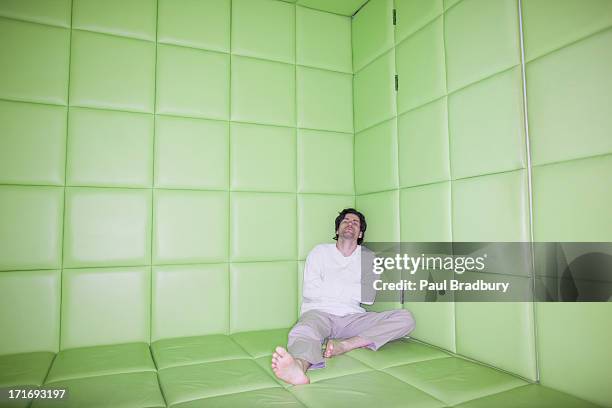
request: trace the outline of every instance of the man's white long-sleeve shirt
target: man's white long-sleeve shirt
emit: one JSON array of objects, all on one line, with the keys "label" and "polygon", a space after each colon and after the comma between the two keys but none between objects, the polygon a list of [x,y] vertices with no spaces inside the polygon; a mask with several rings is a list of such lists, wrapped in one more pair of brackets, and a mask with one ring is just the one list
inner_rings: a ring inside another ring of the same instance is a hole
[{"label": "man's white long-sleeve shirt", "polygon": [[309,253],[305,264],[303,282],[303,296],[301,310],[302,314],[310,310],[317,310],[340,316],[355,313],[366,312],[359,303],[373,304],[373,297],[369,299],[362,299],[362,248],[359,244],[352,254],[346,257],[338,250],[335,244],[319,244]]}]

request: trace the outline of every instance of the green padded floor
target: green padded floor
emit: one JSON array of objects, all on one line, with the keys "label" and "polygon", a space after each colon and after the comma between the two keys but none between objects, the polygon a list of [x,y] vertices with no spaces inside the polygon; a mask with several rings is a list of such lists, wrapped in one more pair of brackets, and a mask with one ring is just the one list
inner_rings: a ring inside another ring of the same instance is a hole
[{"label": "green padded floor", "polygon": [[0,387],[20,385],[67,388],[69,396],[65,401],[37,400],[33,402],[21,401],[5,406],[40,407],[179,407],[183,408],[210,407],[450,407],[472,408],[497,407],[535,407],[565,408],[596,407],[590,403],[543,386],[532,384],[510,374],[470,361],[416,341],[404,339],[390,343],[378,351],[361,349],[327,360],[327,368],[309,371],[311,385],[291,386],[276,379],[270,367],[270,357],[275,347],[286,343],[288,328],[232,334],[166,339],[153,342],[150,348],[144,343],[136,343],[67,349],[55,355],[51,353],[34,353],[0,356]]}]

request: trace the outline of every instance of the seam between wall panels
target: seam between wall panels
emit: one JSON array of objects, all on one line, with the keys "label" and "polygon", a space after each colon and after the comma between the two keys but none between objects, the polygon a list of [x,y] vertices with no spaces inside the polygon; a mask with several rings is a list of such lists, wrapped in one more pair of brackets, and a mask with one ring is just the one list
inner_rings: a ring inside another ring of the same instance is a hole
[{"label": "seam between wall panels", "polygon": [[[298,153],[299,147],[298,136],[298,103],[297,62],[297,35],[298,31],[297,24],[297,4],[293,4],[293,20],[294,24],[293,28],[294,42],[294,114],[295,123],[294,121],[295,161],[295,224],[296,228],[295,257],[299,258],[300,239],[301,235],[299,219],[299,204],[298,200],[299,182],[299,172],[300,170]],[[299,278],[299,260],[296,259],[295,264],[295,268],[293,272],[296,278],[296,285],[295,289],[296,297],[296,319],[299,319],[300,313],[300,309],[297,305],[301,297],[301,293],[299,293],[299,286],[298,282]]]},{"label": "seam between wall panels", "polygon": [[518,0],[518,12],[521,66],[524,125],[525,133],[525,145],[527,164],[529,221],[530,246],[532,285],[532,313],[533,333],[534,347],[535,369],[535,378],[538,383],[540,380],[539,358],[538,353],[536,304],[535,299],[536,290],[535,273],[533,211],[532,167],[528,117],[528,107],[526,83],[526,70],[522,13],[522,0]]},{"label": "seam between wall panels", "polygon": [[227,325],[225,329],[226,334],[229,335],[232,333],[231,322],[232,318],[231,315],[232,311],[231,298],[232,289],[231,282],[231,236],[232,232],[231,229],[232,207],[231,202],[232,198],[231,177],[231,167],[232,163],[231,150],[232,120],[232,62],[233,58],[232,49],[232,39],[233,7],[233,0],[229,0],[229,68],[228,99],[229,103],[227,137],[227,195],[227,243],[226,251],[227,267],[227,298],[226,302],[227,312]]}]

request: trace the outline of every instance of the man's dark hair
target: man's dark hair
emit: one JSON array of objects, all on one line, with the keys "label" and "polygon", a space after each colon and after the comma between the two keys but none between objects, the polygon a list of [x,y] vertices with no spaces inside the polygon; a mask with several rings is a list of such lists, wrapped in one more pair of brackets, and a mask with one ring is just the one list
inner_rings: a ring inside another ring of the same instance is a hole
[{"label": "man's dark hair", "polygon": [[[339,213],[335,220],[335,231],[338,231],[340,224],[347,214],[353,214],[358,216],[360,221],[360,231],[362,232],[362,236],[357,240],[357,244],[361,245],[363,241],[365,236],[365,232],[367,228],[367,225],[365,217],[362,213],[353,208],[346,208]],[[338,234],[336,233],[333,239],[336,240],[338,239]]]}]

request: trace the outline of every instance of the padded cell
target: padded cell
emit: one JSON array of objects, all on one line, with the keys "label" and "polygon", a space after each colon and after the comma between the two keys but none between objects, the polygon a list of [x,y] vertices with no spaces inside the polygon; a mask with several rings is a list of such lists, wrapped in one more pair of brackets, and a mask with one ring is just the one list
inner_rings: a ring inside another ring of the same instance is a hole
[{"label": "padded cell", "polygon": [[437,303],[420,301],[418,302],[406,302],[403,307],[412,313],[417,323],[415,330],[411,333],[411,337],[442,348],[454,352],[456,351],[455,342],[455,310],[453,302],[443,302]]},{"label": "padded cell", "polygon": [[71,9],[71,0],[57,0],[53,2],[46,0],[32,0],[28,1],[18,0],[4,0],[0,5],[0,16],[41,23],[51,25],[56,25],[68,28],[70,27]]},{"label": "padded cell", "polygon": [[255,263],[233,263],[230,267],[230,332],[234,333],[244,331],[281,328],[293,325],[296,320],[296,312],[297,278],[295,262],[259,262]]},{"label": "padded cell", "polygon": [[353,148],[354,136],[350,133],[339,133],[302,129],[298,129],[298,150],[297,154],[298,192],[309,193],[354,194],[354,181]]},{"label": "padded cell", "polygon": [[153,138],[154,124],[152,115],[100,110],[71,108],[69,114],[67,160],[67,185],[96,186],[139,187],[150,187],[152,183]]},{"label": "padded cell", "polygon": [[373,62],[354,76],[354,127],[356,133],[390,118],[396,116],[396,95],[394,81],[395,69],[394,52],[389,52],[380,57]]},{"label": "padded cell", "polygon": [[219,408],[252,408],[254,403],[263,407],[267,407],[272,406],[276,407],[299,408],[304,406],[295,399],[290,392],[279,388],[267,388],[264,389],[249,391],[192,401],[172,406],[178,408],[194,408],[212,406]]},{"label": "padded cell", "polygon": [[[572,0],[560,2],[556,0],[524,0],[522,4],[523,18],[523,26],[525,46],[525,56],[528,61],[585,37],[607,27],[612,26],[612,3],[606,0],[590,0],[587,6],[582,0]],[[604,75],[597,78],[602,79],[608,77]]]},{"label": "padded cell", "polygon": [[289,63],[295,63],[295,6],[280,1],[264,0],[232,0],[232,34],[231,38],[232,44],[232,53]]},{"label": "padded cell", "polygon": [[298,66],[297,71],[297,91],[298,127],[343,132],[353,132],[353,126],[352,75]]},{"label": "padded cell", "polygon": [[263,330],[235,333],[231,335],[232,339],[236,342],[254,358],[257,358],[265,356],[271,356],[278,345],[287,345],[288,334],[290,329],[284,328],[283,329]]},{"label": "padded cell", "polygon": [[96,107],[147,112],[153,112],[154,105],[155,71],[155,44],[139,40],[123,38],[88,32],[75,30],[72,35],[72,45],[70,75],[70,103],[77,106]]},{"label": "padded cell", "polygon": [[277,383],[269,376],[251,359],[238,359],[168,368],[159,371],[159,378],[164,395],[168,404],[172,405],[197,399],[267,388],[278,387]]},{"label": "padded cell", "polygon": [[0,97],[15,100],[40,102],[52,104],[66,104],[68,91],[68,76],[70,31],[66,29],[43,25],[28,23],[0,18],[0,54],[3,62],[0,66]]},{"label": "padded cell", "polygon": [[230,52],[230,16],[231,0],[206,0],[202,1],[186,0],[159,0],[158,7],[158,25],[157,40],[160,42],[225,52]]},{"label": "padded cell", "polygon": [[228,252],[228,223],[229,219],[228,198],[228,192],[164,190],[157,189],[154,193],[153,264],[162,264],[191,263],[208,262],[221,262],[227,260]]},{"label": "padded cell", "polygon": [[349,208],[354,207],[354,196],[320,195],[312,195],[300,194],[298,197],[298,231],[299,251],[298,255],[299,259],[306,259],[308,254],[317,244],[326,243],[333,243],[335,219],[344,208]]},{"label": "padded cell", "polygon": [[47,105],[20,103],[0,101],[0,156],[0,183],[17,184],[41,184],[64,185],[65,146],[66,140],[66,108]]},{"label": "padded cell", "polygon": [[231,208],[230,223],[230,252],[232,261],[252,261],[295,260],[297,253],[296,231],[297,227],[296,214],[296,194],[268,193],[232,193],[230,197]]},{"label": "padded cell", "polygon": [[397,131],[397,119],[392,119],[368,129],[355,135],[355,185],[357,194],[362,194],[393,189],[398,187],[398,154]]},{"label": "padded cell", "polygon": [[366,242],[398,242],[400,237],[399,220],[399,194],[397,190],[383,192],[358,196],[356,198],[356,208],[364,214],[368,223],[368,228],[364,237]]},{"label": "padded cell", "polygon": [[0,356],[0,387],[6,387],[21,385],[42,385],[53,360],[55,355],[49,352],[37,352],[33,353],[26,353]]},{"label": "padded cell", "polygon": [[[160,408],[167,406],[161,393],[155,372],[135,372],[76,379],[61,381],[50,384],[48,388],[66,389],[68,397],[61,403],[61,407],[93,407],[100,407]],[[58,401],[50,399],[38,399],[33,402],[32,407],[58,407]]]},{"label": "padded cell", "polygon": [[107,33],[155,41],[156,35],[156,23],[157,5],[155,0],[106,0],[102,2],[95,0],[73,0],[73,28]]},{"label": "padded cell", "polygon": [[454,179],[513,170],[526,167],[522,84],[520,67],[516,67],[512,69],[462,89],[448,97],[448,108],[451,160],[451,172]]},{"label": "padded cell", "polygon": [[303,7],[296,7],[296,60],[297,64],[343,72],[352,73],[351,25],[351,18],[344,17]]},{"label": "padded cell", "polygon": [[230,139],[231,185],[231,190],[278,192],[295,192],[296,188],[296,130],[291,128],[255,125],[250,124],[232,123]]},{"label": "padded cell", "polygon": [[457,242],[500,242],[529,241],[529,216],[527,192],[527,176],[524,170],[477,177],[456,181],[452,184],[452,200],[453,240]]},{"label": "padded cell", "polygon": [[400,187],[426,184],[450,179],[449,148],[447,105],[447,98],[443,98],[401,115],[398,119],[399,165],[399,177]]},{"label": "padded cell", "polygon": [[452,242],[451,213],[451,186],[449,182],[439,183],[400,190],[400,228],[401,242]]},{"label": "padded cell", "polygon": [[150,267],[133,267],[128,268],[64,269],[62,279],[62,308],[61,349],[136,342],[149,342],[150,308]]},{"label": "padded cell", "polygon": [[63,208],[63,187],[44,187],[0,186],[0,239],[0,270],[43,269],[58,268],[61,263],[62,216]]},{"label": "padded cell", "polygon": [[528,385],[517,387],[507,391],[476,399],[456,406],[456,408],[487,408],[491,407],[506,408],[513,408],[519,406],[523,408],[596,408],[599,406],[575,397],[537,384]]},{"label": "padded cell", "polygon": [[152,340],[217,333],[227,333],[229,329],[229,311],[226,306],[229,302],[229,272],[226,264],[174,266],[153,267],[152,306]]},{"label": "padded cell", "polygon": [[446,83],[443,26],[443,18],[441,16],[398,45],[396,49],[396,59],[397,71],[399,78],[398,97],[397,101],[399,113],[415,108],[440,97],[446,94]]},{"label": "padded cell", "polygon": [[156,187],[220,190],[227,190],[229,183],[229,126],[227,122],[185,118],[177,118],[156,115],[154,175]]},{"label": "padded cell", "polygon": [[[493,301],[485,303],[477,302],[456,302],[455,307],[455,324],[457,352],[468,357],[485,362],[510,372],[535,381],[537,377],[536,371],[533,311],[533,304],[526,302],[497,302]],[[520,283],[517,279],[512,285],[518,289]]]},{"label": "padded cell", "polygon": [[168,339],[157,341],[152,344],[151,348],[156,364],[159,369],[163,369],[171,367],[218,361],[249,358],[249,356],[240,346],[229,337],[225,335],[207,335],[209,336],[187,337]]},{"label": "padded cell", "polygon": [[433,20],[433,19],[441,14],[443,10],[443,0],[395,0],[395,5],[397,17],[397,24],[395,28],[395,38],[396,42],[400,42],[410,35],[417,31]]},{"label": "padded cell", "polygon": [[297,0],[297,4],[305,6],[313,9],[322,10],[329,13],[339,14],[345,16],[353,16],[359,9],[362,6],[368,1],[366,0],[336,0],[332,2],[328,0]]},{"label": "padded cell", "polygon": [[[56,270],[45,270],[43,271],[30,271],[4,272],[0,273],[0,330],[3,334],[0,338],[0,354],[8,354],[41,351],[57,351],[59,346],[60,288],[60,273]],[[25,368],[32,362],[32,358],[38,362],[38,357],[23,356]],[[19,362],[21,357],[16,357]]]},{"label": "padded cell", "polygon": [[609,155],[551,165],[534,167],[533,176],[533,184],[534,240],[544,242],[562,241],[612,242],[612,219],[609,215],[612,207],[612,190],[609,176],[612,172],[612,155]]},{"label": "padded cell", "polygon": [[365,66],[379,56],[393,47],[394,43],[394,30],[392,16],[393,4],[393,0],[373,0],[366,3],[352,19],[352,34],[353,64],[354,72],[358,72]]},{"label": "padded cell", "polygon": [[292,387],[291,392],[308,407],[330,407],[347,408],[371,406],[383,406],[387,408],[395,408],[406,407],[407,402],[413,407],[424,408],[443,407],[444,404],[416,388],[380,371],[372,371],[363,373],[349,375],[317,382],[306,387]]},{"label": "padded cell", "polygon": [[151,190],[95,188],[66,188],[66,210],[64,246],[64,267],[145,265],[150,263],[151,249]]},{"label": "padded cell", "polygon": [[423,361],[429,362],[431,360],[449,357],[449,355],[435,348],[416,342],[405,339],[400,339],[386,344],[384,347],[376,351],[365,348],[358,349],[351,351],[348,355],[364,363],[369,366],[379,370],[389,367]]},{"label": "padded cell", "polygon": [[147,343],[132,343],[127,344],[79,348],[61,351],[54,360],[50,371],[45,381],[46,384],[71,379],[104,375],[149,371],[156,371]]},{"label": "padded cell", "polygon": [[[609,74],[612,70],[612,30],[608,30],[527,64],[527,92],[529,111],[529,126],[533,165],[548,163],[610,153],[612,152],[612,118],[610,114],[611,106],[609,97],[612,92],[612,78]],[[592,8],[583,6],[584,10]]]},{"label": "padded cell", "polygon": [[232,56],[231,67],[231,119],[235,121],[243,121],[255,123],[270,124],[285,126],[295,126],[296,117],[295,108],[295,67],[291,65],[236,56]]},{"label": "padded cell", "polygon": [[209,118],[210,119],[229,119],[229,91],[230,57],[226,54],[169,45],[158,45],[157,57],[156,110],[157,113]]},{"label": "padded cell", "polygon": [[520,60],[518,8],[517,0],[501,0],[497,1],[481,0],[465,0],[447,12],[445,20],[445,36],[448,90],[452,91],[518,64]]},{"label": "padded cell", "polygon": [[388,368],[386,372],[440,400],[447,404],[452,405],[469,400],[511,389],[526,384],[526,382],[517,378],[490,368],[458,358],[444,358],[431,361],[417,363]]}]

